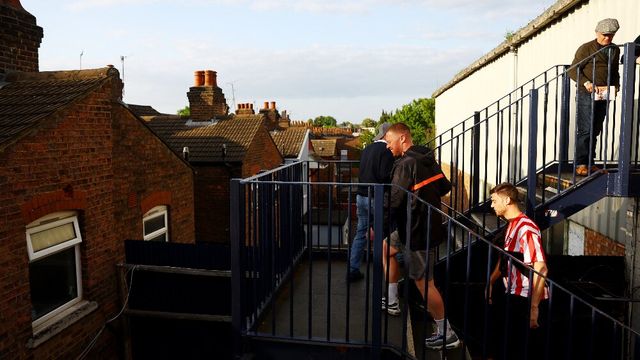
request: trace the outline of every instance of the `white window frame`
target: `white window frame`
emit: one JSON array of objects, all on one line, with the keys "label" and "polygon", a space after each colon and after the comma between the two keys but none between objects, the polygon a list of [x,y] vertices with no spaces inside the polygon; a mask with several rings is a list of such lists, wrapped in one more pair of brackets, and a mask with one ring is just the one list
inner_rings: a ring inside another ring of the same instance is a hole
[{"label": "white window frame", "polygon": [[[30,263],[42,258],[70,248],[75,246],[75,258],[76,276],[77,296],[73,299],[37,319],[32,322],[32,327],[34,331],[45,326],[51,321],[55,321],[57,317],[73,306],[81,301],[83,296],[81,262],[79,245],[82,241],[82,237],[80,231],[78,222],[77,213],[73,211],[60,212],[53,213],[39,219],[27,225],[26,232],[27,245]],[[31,236],[33,234],[72,222],[76,237],[66,241],[38,251],[34,251]]]},{"label": "white window frame", "polygon": [[[169,234],[168,213],[168,209],[166,205],[161,205],[153,208],[146,213],[143,217],[142,228],[142,232],[144,241],[148,241],[162,234],[165,234],[165,241],[169,243]],[[164,227],[149,234],[145,234],[144,225],[146,221],[153,219],[160,216],[163,216],[165,225]]]}]

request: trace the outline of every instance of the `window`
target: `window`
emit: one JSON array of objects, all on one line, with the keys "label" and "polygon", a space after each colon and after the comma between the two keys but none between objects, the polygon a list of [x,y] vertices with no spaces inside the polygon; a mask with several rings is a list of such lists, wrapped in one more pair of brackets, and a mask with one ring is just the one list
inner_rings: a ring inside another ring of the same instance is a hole
[{"label": "window", "polygon": [[27,245],[30,263],[29,268],[30,287],[32,304],[32,317],[34,329],[56,316],[80,301],[82,296],[80,253],[79,245],[82,241],[76,212],[57,212],[41,218],[28,225],[26,229]]},{"label": "window", "polygon": [[169,240],[168,225],[168,215],[166,206],[158,206],[153,208],[144,215],[143,222],[143,236],[145,241],[161,241],[166,242]]}]

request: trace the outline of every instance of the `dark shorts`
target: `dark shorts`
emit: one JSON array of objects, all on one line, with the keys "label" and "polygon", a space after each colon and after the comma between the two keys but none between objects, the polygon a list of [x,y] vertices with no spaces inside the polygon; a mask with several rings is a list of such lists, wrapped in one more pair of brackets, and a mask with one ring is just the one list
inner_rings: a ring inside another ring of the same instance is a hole
[{"label": "dark shorts", "polygon": [[[435,249],[432,249],[428,252],[424,250],[414,251],[409,250],[405,251],[405,247],[400,241],[397,230],[390,234],[390,245],[397,249],[398,251],[405,252],[404,257],[405,261],[409,261],[409,277],[414,280],[420,280],[426,276],[426,280],[432,280],[433,276],[435,257]],[[427,262],[427,253],[429,257]]]}]

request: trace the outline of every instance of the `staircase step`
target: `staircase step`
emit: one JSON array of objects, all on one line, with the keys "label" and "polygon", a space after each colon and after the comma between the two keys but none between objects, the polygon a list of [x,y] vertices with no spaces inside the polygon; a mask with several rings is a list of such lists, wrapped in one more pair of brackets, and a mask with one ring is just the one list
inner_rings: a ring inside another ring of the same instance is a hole
[{"label": "staircase step", "polygon": [[493,232],[507,223],[502,219],[497,217],[495,213],[491,210],[490,212],[471,212],[471,219],[477,224],[482,227],[489,232]]}]

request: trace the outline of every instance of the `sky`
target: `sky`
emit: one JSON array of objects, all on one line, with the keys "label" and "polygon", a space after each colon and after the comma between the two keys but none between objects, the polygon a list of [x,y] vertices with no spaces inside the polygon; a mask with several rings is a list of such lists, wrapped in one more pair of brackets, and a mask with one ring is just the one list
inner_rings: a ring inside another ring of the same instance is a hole
[{"label": "sky", "polygon": [[44,37],[40,49],[40,71],[97,68],[112,64],[119,70],[125,84],[124,101],[128,103],[150,105],[162,113],[174,113],[188,104],[186,93],[193,84],[193,72],[197,70],[217,70],[218,84],[232,109],[239,103],[255,103],[254,108],[262,107],[263,101],[276,101],[279,111],[287,110],[293,120],[305,120],[322,115],[332,116],[340,122],[360,123],[365,118],[378,119],[382,111],[393,111],[417,98],[428,97],[458,72],[502,42],[506,33],[523,27],[556,1],[552,0],[179,0],[21,0],[23,7],[36,17],[38,25],[44,28]]}]

